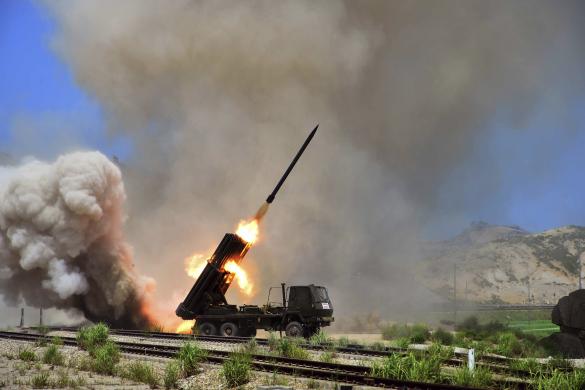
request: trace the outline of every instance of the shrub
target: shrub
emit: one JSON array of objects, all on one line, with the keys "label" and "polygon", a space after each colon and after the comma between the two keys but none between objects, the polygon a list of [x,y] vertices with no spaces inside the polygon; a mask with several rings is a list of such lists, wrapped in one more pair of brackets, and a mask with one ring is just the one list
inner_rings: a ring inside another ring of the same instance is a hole
[{"label": "shrub", "polygon": [[57,336],[56,336],[51,339],[51,344],[58,346],[63,346],[63,339]]},{"label": "shrub", "polygon": [[93,366],[94,371],[99,373],[112,375],[114,373],[116,364],[120,361],[120,352],[118,346],[114,343],[108,340],[106,343],[100,346],[95,348],[93,353],[94,357]]},{"label": "shrub", "polygon": [[86,350],[93,355],[93,350],[98,347],[105,345],[108,340],[109,329],[108,326],[102,323],[97,324],[89,327],[83,327],[78,331],[77,336],[77,342],[80,348]]},{"label": "shrub", "polygon": [[39,373],[32,377],[31,382],[32,386],[35,388],[46,388],[50,386],[49,374],[47,371],[43,371]]},{"label": "shrub", "polygon": [[547,390],[551,389],[555,390],[559,389],[581,389],[585,388],[585,372],[582,370],[576,370],[568,373],[556,370],[549,375],[539,375],[533,380],[532,387],[537,390]]},{"label": "shrub", "polygon": [[410,342],[413,343],[423,343],[427,340],[428,340],[430,336],[430,332],[427,326],[423,324],[416,324],[411,327]]},{"label": "shrub", "polygon": [[466,367],[456,369],[453,375],[450,379],[452,383],[461,386],[466,386],[484,388],[489,387],[492,382],[492,376],[491,372],[487,369],[482,367],[476,367],[472,372]]},{"label": "shrub", "polygon": [[375,342],[370,345],[370,347],[371,349],[377,351],[382,351],[386,350],[386,346],[381,342]]},{"label": "shrub", "polygon": [[453,344],[454,338],[453,334],[439,327],[439,328],[432,333],[431,338],[434,341],[441,344],[449,346]]},{"label": "shrub", "polygon": [[42,361],[46,364],[55,365],[59,365],[59,366],[64,364],[64,356],[57,346],[57,345],[51,343],[46,349],[43,355]]},{"label": "shrub", "polygon": [[496,346],[493,352],[506,356],[521,356],[523,352],[523,348],[522,344],[513,333],[502,333],[497,336],[496,342]]},{"label": "shrub", "polygon": [[189,342],[186,342],[181,348],[178,354],[177,358],[184,376],[190,376],[196,374],[199,366],[199,363],[205,359],[207,355],[206,351],[200,348],[198,344]]},{"label": "shrub", "polygon": [[244,353],[234,353],[223,363],[221,373],[222,377],[224,378],[228,387],[237,387],[249,382],[250,378],[250,372],[251,368],[250,363],[250,356]]},{"label": "shrub", "polygon": [[29,362],[33,362],[37,360],[37,356],[36,356],[35,352],[27,348],[23,348],[25,349],[20,350],[18,355],[21,360]]},{"label": "shrub", "polygon": [[240,347],[239,349],[241,353],[252,354],[256,354],[258,351],[258,344],[255,338],[252,338],[247,342]]},{"label": "shrub", "polygon": [[138,382],[144,383],[149,385],[154,388],[158,385],[159,379],[154,370],[152,366],[146,363],[139,361],[134,361],[124,366],[120,371],[120,376]]},{"label": "shrub", "polygon": [[335,344],[340,347],[347,347],[350,343],[350,341],[348,337],[344,336],[336,340]]},{"label": "shrub", "polygon": [[176,361],[171,361],[166,365],[163,379],[163,383],[166,389],[176,388],[179,377],[180,369],[180,364]]},{"label": "shrub", "polygon": [[410,328],[405,324],[394,324],[386,326],[382,329],[382,339],[389,340],[397,338],[410,337]]}]

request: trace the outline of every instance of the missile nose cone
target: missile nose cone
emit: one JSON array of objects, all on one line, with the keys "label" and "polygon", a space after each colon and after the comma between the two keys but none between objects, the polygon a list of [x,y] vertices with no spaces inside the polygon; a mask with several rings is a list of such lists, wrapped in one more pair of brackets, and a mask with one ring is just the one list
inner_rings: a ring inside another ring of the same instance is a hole
[{"label": "missile nose cone", "polygon": [[266,200],[267,203],[272,203],[277,193],[289,174],[292,170],[298,160],[312,139],[316,132],[319,126],[318,123],[308,136],[295,156],[285,172],[277,184],[273,191]]}]

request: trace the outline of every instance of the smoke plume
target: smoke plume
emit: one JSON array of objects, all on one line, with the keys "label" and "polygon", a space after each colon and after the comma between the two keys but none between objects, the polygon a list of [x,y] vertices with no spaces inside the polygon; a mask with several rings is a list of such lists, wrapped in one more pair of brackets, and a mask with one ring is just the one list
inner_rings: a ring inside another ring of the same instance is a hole
[{"label": "smoke plume", "polygon": [[142,308],[147,280],[139,280],[134,272],[130,248],[124,241],[121,228],[124,219],[123,206],[126,197],[120,169],[99,152],[78,152],[61,156],[52,164],[33,160],[17,167],[2,167],[0,173],[0,292],[7,303],[17,304],[22,298],[28,305],[47,308],[51,307],[80,310],[87,319],[105,321],[115,327],[143,327],[149,322]]},{"label": "smoke plume", "polygon": [[[441,207],[438,189],[448,175],[473,155],[476,143],[490,130],[493,121],[520,130],[537,108],[562,117],[563,109],[583,87],[583,64],[581,8],[580,2],[512,1],[459,1],[435,3],[426,1],[180,1],[112,1],[49,2],[60,25],[54,47],[71,67],[78,83],[103,105],[112,133],[133,137],[136,155],[128,163],[127,182],[130,210],[129,235],[147,272],[156,275],[162,294],[181,296],[193,281],[183,275],[183,259],[195,251],[212,250],[225,231],[232,231],[237,221],[253,214],[255,206],[264,199],[311,128],[320,123],[320,131],[280,193],[264,222],[260,240],[244,263],[263,287],[281,282],[327,284],[339,312],[412,306],[416,297],[428,298],[425,289],[416,290],[408,271],[417,255],[421,226]],[[485,171],[486,186],[476,192],[487,197],[499,173],[490,165]],[[465,204],[464,191],[456,189],[449,193],[449,204]]]}]

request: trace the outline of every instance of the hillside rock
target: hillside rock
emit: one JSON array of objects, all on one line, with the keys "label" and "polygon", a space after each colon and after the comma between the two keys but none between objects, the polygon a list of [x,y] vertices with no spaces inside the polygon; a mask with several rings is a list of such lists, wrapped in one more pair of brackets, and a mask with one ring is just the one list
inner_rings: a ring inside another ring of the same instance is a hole
[{"label": "hillside rock", "polygon": [[578,261],[585,251],[585,227],[567,226],[538,233],[530,233],[517,226],[505,226],[491,225],[484,222],[474,222],[471,226],[452,239],[424,244],[423,256],[418,273],[421,282],[444,297],[448,298],[453,296],[453,264],[457,266],[457,293],[458,299],[484,303],[556,303],[559,298],[576,289],[578,284]]}]

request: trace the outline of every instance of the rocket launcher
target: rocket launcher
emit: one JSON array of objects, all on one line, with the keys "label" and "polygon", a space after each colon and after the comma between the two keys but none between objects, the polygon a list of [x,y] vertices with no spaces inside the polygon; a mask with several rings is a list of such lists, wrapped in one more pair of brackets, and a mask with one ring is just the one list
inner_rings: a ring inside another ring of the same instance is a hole
[{"label": "rocket launcher", "polygon": [[[207,263],[205,267],[191,289],[184,301],[180,303],[176,310],[176,315],[185,320],[189,320],[194,319],[198,316],[204,314],[211,306],[227,305],[225,295],[234,277],[234,275],[224,269],[226,262],[233,259],[239,265],[252,244],[247,242],[238,235],[230,233],[226,233],[224,237]],[[318,124],[309,135],[278,182],[276,186],[266,200],[266,204],[272,203],[276,195],[298,160],[314,136],[319,126]]]}]

